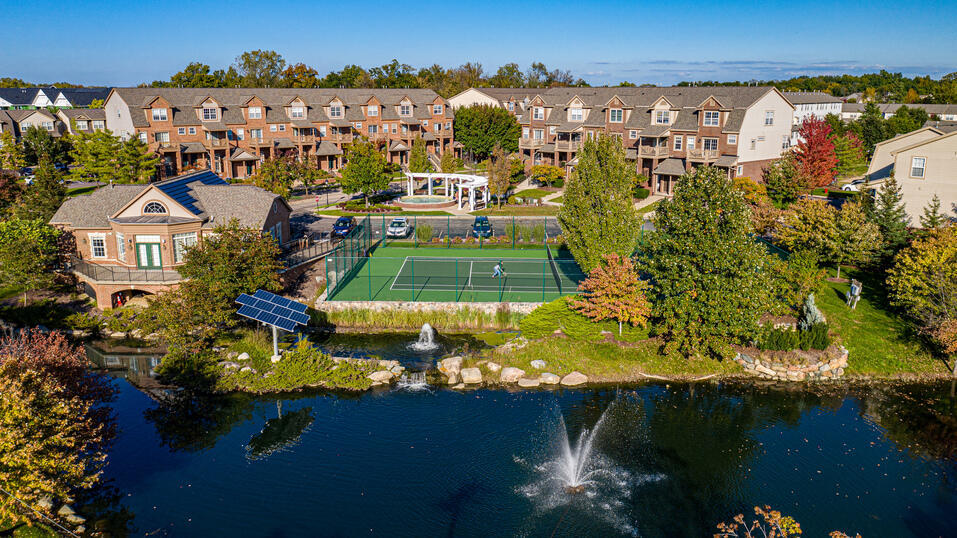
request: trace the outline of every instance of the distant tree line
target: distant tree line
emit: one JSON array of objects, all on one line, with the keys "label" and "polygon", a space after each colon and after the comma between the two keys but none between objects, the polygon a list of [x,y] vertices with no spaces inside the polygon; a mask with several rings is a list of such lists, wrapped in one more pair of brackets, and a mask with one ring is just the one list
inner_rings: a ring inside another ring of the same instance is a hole
[{"label": "distant tree line", "polygon": [[957,103],[957,72],[952,72],[936,80],[928,76],[905,77],[900,73],[891,73],[882,69],[879,73],[856,75],[834,75],[800,76],[780,80],[720,82],[716,81],[683,81],[677,86],[727,86],[772,85],[783,91],[815,91],[824,92],[839,97],[860,93],[862,98],[857,101],[872,101],[896,103]]},{"label": "distant tree line", "polygon": [[166,80],[157,80],[142,86],[161,87],[270,87],[295,88],[428,88],[448,97],[471,87],[527,87],[588,86],[584,79],[574,77],[568,70],[548,69],[542,62],[534,62],[524,72],[517,63],[508,63],[489,73],[480,63],[468,62],[457,67],[447,68],[436,64],[418,69],[394,59],[389,63],[367,69],[358,65],[347,65],[340,70],[323,75],[315,68],[303,63],[289,63],[278,52],[269,50],[245,51],[235,59],[234,63],[224,69],[214,69],[201,62],[193,62]]}]

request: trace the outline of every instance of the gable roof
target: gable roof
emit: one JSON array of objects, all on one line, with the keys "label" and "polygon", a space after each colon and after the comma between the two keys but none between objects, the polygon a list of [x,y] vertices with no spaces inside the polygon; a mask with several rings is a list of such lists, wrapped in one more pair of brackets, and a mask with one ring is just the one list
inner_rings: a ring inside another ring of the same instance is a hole
[{"label": "gable roof", "polygon": [[66,225],[76,229],[87,228],[108,228],[110,217],[118,212],[137,196],[147,189],[148,185],[113,185],[99,188],[91,193],[66,199],[50,220],[50,224],[57,225]]},{"label": "gable roof", "polygon": [[[923,146],[936,143],[940,141],[951,137],[957,135],[957,131],[954,131],[944,134],[936,128],[927,128],[939,134],[939,136],[919,141],[915,143],[890,152],[891,155],[896,155],[899,153]],[[921,131],[924,129],[920,129],[917,131]]]},{"label": "gable roof", "polygon": [[808,104],[831,103],[843,103],[843,101],[839,98],[823,92],[783,92],[786,99],[793,104]]}]

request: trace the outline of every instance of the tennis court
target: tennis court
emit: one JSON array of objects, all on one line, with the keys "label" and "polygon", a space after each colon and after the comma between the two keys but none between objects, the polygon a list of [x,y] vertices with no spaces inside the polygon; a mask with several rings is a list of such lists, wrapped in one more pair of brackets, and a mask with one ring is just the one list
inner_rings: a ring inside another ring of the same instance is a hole
[{"label": "tennis court", "polygon": [[[353,301],[514,302],[534,302],[549,301],[563,295],[575,294],[579,282],[586,277],[573,259],[559,255],[554,257],[550,249],[523,250],[519,249],[430,248],[426,247],[414,248],[378,247],[367,257],[338,259],[332,256],[326,261],[329,280],[330,300]],[[503,275],[493,276],[495,265],[502,267]],[[337,270],[340,265],[349,267],[348,271]]]}]

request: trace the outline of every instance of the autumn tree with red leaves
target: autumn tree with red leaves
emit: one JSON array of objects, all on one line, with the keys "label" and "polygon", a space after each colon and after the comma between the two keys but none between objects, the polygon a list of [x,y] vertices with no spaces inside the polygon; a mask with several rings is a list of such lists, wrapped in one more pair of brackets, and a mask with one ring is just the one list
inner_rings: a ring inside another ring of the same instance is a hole
[{"label": "autumn tree with red leaves", "polygon": [[580,284],[579,289],[582,299],[572,303],[572,307],[588,318],[598,321],[607,320],[616,320],[621,334],[623,322],[640,327],[645,325],[652,308],[644,293],[650,286],[640,279],[631,259],[613,253],[604,257],[604,263],[592,270],[587,279]]},{"label": "autumn tree with red leaves", "polygon": [[836,178],[838,163],[834,145],[830,138],[831,128],[825,121],[814,116],[810,116],[802,122],[799,132],[801,140],[798,144],[795,153],[801,175],[806,178],[812,187],[822,187],[831,183]]}]

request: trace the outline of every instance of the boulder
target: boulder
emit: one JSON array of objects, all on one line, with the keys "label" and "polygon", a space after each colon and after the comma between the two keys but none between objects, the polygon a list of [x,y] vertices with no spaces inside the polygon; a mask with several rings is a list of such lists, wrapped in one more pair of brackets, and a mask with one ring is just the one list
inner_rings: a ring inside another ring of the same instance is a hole
[{"label": "boulder", "polygon": [[518,368],[512,367],[506,367],[502,369],[500,377],[500,381],[504,383],[514,383],[518,381],[525,373],[524,371]]},{"label": "boulder", "polygon": [[375,382],[383,383],[387,383],[391,382],[394,376],[392,372],[387,370],[380,370],[368,375],[367,378]]},{"label": "boulder", "polygon": [[37,505],[42,511],[47,512],[51,511],[53,506],[53,502],[52,497],[48,496],[43,496],[38,500]]},{"label": "boulder", "polygon": [[492,362],[487,362],[486,365],[489,371],[495,373],[499,372],[500,371],[502,367],[498,363]]},{"label": "boulder", "polygon": [[534,388],[540,385],[540,378],[527,378],[523,377],[518,380],[518,386],[525,388]]},{"label": "boulder", "polygon": [[404,372],[405,368],[399,365],[398,365],[391,367],[390,371],[397,376],[402,374]]},{"label": "boulder", "polygon": [[561,378],[557,375],[549,372],[545,372],[540,375],[540,379],[541,383],[550,385],[554,385],[559,384]]},{"label": "boulder", "polygon": [[448,374],[448,378],[447,383],[450,385],[454,385],[460,382],[457,374],[453,373],[449,373],[451,374]]},{"label": "boulder", "polygon": [[79,525],[75,530],[76,534],[81,535],[85,534],[86,530],[86,527],[82,525]]},{"label": "boulder", "polygon": [[244,366],[246,367],[242,367],[239,371],[242,373],[257,373],[257,371],[249,366]]},{"label": "boulder", "polygon": [[587,383],[588,379],[585,375],[577,371],[573,371],[565,376],[560,381],[561,385],[568,386],[574,386],[581,385]]},{"label": "boulder", "polygon": [[281,355],[277,354],[278,355],[272,355],[270,359],[271,361],[271,363],[278,363],[281,359]]},{"label": "boulder", "polygon": [[481,372],[479,368],[463,368],[461,372],[462,381],[467,384],[477,384],[482,382],[482,376]]},{"label": "boulder", "polygon": [[81,516],[74,514],[72,514],[65,517],[65,521],[66,521],[72,525],[82,525],[87,520]]},{"label": "boulder", "polygon": [[225,369],[239,369],[240,367],[239,363],[228,361],[224,361],[219,364]]},{"label": "boulder", "polygon": [[66,517],[75,514],[74,510],[69,505],[65,504],[57,511],[57,515],[61,517]]},{"label": "boulder", "polygon": [[239,354],[236,358],[237,360],[242,361],[249,360],[250,358],[249,354],[245,352]]},{"label": "boulder", "polygon": [[533,368],[540,370],[545,369],[546,365],[545,361],[541,360],[534,360],[530,363]]},{"label": "boulder", "polygon": [[447,375],[451,373],[457,374],[461,373],[463,361],[462,357],[458,356],[444,359],[439,363],[439,370],[443,373]]},{"label": "boulder", "polygon": [[466,387],[465,383],[458,383],[451,388],[456,389],[462,390],[460,389],[465,389]]},{"label": "boulder", "polygon": [[227,358],[231,359],[235,359],[238,357],[238,353],[234,351],[230,351],[232,352],[227,353]]}]

